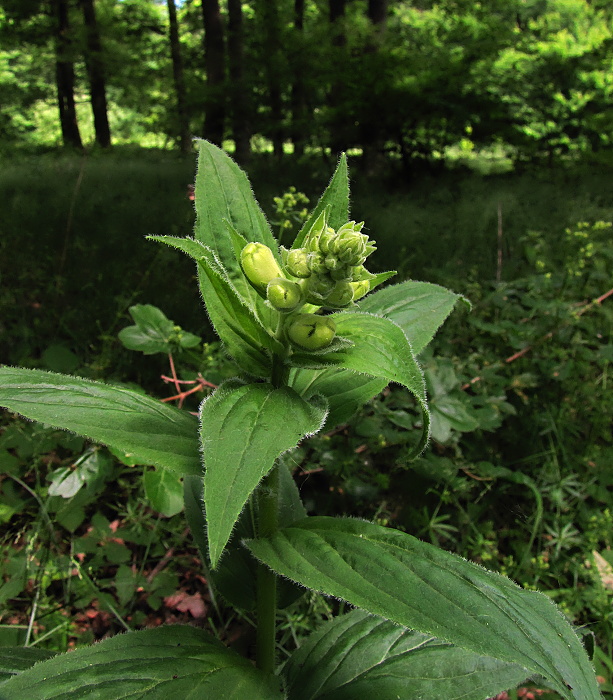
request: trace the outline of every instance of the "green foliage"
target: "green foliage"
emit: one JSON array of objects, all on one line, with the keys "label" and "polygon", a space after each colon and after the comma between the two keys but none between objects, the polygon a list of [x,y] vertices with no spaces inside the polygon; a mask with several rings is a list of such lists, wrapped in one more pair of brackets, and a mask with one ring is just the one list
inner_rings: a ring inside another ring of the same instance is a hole
[{"label": "green foliage", "polygon": [[[17,698],[35,690],[42,697],[74,695],[85,682],[109,697],[111,692],[153,697],[167,694],[167,682],[175,689],[199,687],[216,694],[248,691],[250,697],[303,697],[303,684],[290,681],[290,672],[329,683],[330,674],[317,653],[307,653],[277,669],[275,650],[276,618],[287,585],[278,585],[276,572],[305,586],[348,601],[369,613],[386,617],[377,633],[384,661],[410,678],[422,664],[403,644],[419,643],[447,678],[474,672],[482,692],[493,693],[536,673],[566,699],[599,697],[589,658],[570,625],[543,595],[521,589],[509,580],[397,530],[350,518],[305,517],[299,491],[280,455],[340,413],[327,414],[327,404],[334,405],[339,386],[351,376],[341,410],[356,411],[388,380],[404,386],[419,407],[419,416],[412,426],[409,412],[393,411],[398,426],[419,428],[418,452],[428,439],[430,417],[424,381],[410,338],[423,350],[460,297],[437,286],[408,282],[372,294],[356,306],[329,315],[323,295],[320,303],[301,308],[323,319],[332,319],[336,337],[328,346],[294,348],[285,334],[303,311],[278,311],[252,288],[258,269],[242,272],[239,253],[250,243],[265,245],[285,275],[285,261],[244,175],[221,150],[202,141],[196,187],[196,238],[152,237],[186,252],[198,265],[200,289],[212,321],[240,376],[225,382],[201,405],[200,460],[197,455],[198,432],[191,415],[158,403],[136,390],[32,370],[0,368],[0,400],[12,409],[109,444],[115,453],[154,464],[162,470],[146,487],[152,501],[169,514],[177,511],[178,483],[167,468],[184,475],[184,503],[210,586],[235,600],[255,601],[257,633],[256,668],[201,631],[171,627],[135,633],[50,659],[6,680],[0,691]],[[348,187],[345,159],[341,159],[337,172],[293,246],[324,251],[323,235],[337,259],[359,255],[360,264],[369,246],[348,220]],[[453,399],[456,379],[450,369],[446,374],[428,377],[439,412],[439,437],[482,425],[471,413],[472,406]],[[166,354],[175,325],[152,307],[139,308],[135,315],[138,332],[127,333],[128,344]],[[320,649],[335,646],[340,624],[350,630],[339,653],[356,663],[368,665],[368,659],[353,651],[358,639],[369,644],[372,629],[360,612],[323,630],[317,640]],[[130,552],[122,545],[99,552],[118,564],[113,584],[119,604],[126,604],[140,576],[127,565]],[[389,695],[398,687],[385,670],[382,678],[370,668],[358,690],[365,697],[377,686]],[[419,687],[430,695],[441,690],[442,673],[435,673]],[[255,592],[236,587],[237,571],[254,575]],[[53,486],[68,495],[86,475],[81,468],[72,482]],[[395,634],[408,655],[389,653],[389,643]],[[338,284],[328,264],[316,273]],[[571,541],[574,533],[568,528],[559,532],[558,541]],[[385,275],[364,276],[372,289]],[[185,347],[175,340],[176,353],[194,350],[192,341]],[[58,393],[65,403],[65,422],[58,408]],[[305,385],[298,380],[304,371],[314,372]],[[465,697],[478,692],[465,681]],[[172,382],[179,387],[171,352]],[[484,424],[492,418],[477,412]],[[570,481],[562,493],[573,493]],[[155,343],[148,346],[149,330]],[[308,697],[326,697],[318,691]]]}]

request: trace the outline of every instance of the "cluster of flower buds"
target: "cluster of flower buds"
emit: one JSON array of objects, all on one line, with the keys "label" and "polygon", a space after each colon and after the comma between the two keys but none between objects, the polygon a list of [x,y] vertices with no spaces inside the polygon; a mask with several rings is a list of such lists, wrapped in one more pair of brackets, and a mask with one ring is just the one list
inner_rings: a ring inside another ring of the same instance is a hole
[{"label": "cluster of flower buds", "polygon": [[283,252],[283,265],[281,266],[268,246],[257,242],[248,243],[241,252],[240,261],[243,272],[255,290],[275,309],[285,314],[290,314],[286,322],[287,336],[292,343],[302,349],[311,351],[323,349],[331,344],[336,334],[335,324],[330,317],[309,313],[292,314],[306,304],[332,309],[346,308],[370,291],[370,274],[364,268],[365,259],[376,249],[366,234],[360,233],[364,223],[347,222],[336,231],[327,225],[326,218],[323,214],[307,236],[302,247]]},{"label": "cluster of flower buds", "polygon": [[303,280],[302,285],[307,303],[330,308],[344,308],[369,292],[368,274],[364,267],[365,259],[376,249],[366,234],[360,233],[364,223],[348,222],[335,231],[328,226],[322,216],[321,224],[313,228],[306,239],[304,247],[287,251],[285,267],[289,274]]}]

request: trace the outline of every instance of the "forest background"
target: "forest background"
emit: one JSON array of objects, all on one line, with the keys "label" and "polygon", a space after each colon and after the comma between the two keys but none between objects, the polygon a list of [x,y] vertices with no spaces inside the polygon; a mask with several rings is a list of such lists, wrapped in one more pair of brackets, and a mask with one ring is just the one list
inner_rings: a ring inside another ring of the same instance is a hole
[{"label": "forest background", "polygon": [[[342,150],[348,152],[353,184],[353,214],[380,244],[372,266],[451,287],[471,299],[473,311],[456,311],[422,361],[433,413],[433,441],[424,456],[408,465],[405,456],[420,415],[408,394],[390,388],[345,426],[310,441],[293,455],[298,481],[311,511],[323,514],[344,512],[392,525],[507,574],[525,586],[546,590],[595,645],[604,692],[612,692],[613,590],[612,280],[613,258],[613,7],[608,0],[361,1],[357,0],[185,0],[0,0],[0,362],[139,384],[167,401],[183,386],[199,390],[176,401],[194,410],[208,386],[234,373],[205,319],[189,262],[144,241],[146,233],[190,235],[194,221],[190,193],[195,161],[191,137],[203,137],[226,148],[247,169],[259,200],[287,244],[326,183]],[[0,643],[63,649],[127,628],[195,618],[237,644],[250,623],[219,606],[193,571],[196,552],[187,539],[176,485],[156,484],[122,456],[4,412],[0,426],[0,616]],[[285,642],[316,626],[335,604],[313,596],[285,613]],[[134,347],[120,331],[133,323],[158,344]],[[193,346],[181,346],[178,325],[196,334]],[[189,386],[165,381],[175,371]]]}]

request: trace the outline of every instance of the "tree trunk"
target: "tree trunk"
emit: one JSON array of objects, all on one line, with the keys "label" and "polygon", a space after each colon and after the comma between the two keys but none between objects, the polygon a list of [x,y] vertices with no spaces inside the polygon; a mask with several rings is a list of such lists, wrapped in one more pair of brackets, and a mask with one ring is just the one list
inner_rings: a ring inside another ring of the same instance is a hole
[{"label": "tree trunk", "polygon": [[281,32],[279,14],[278,0],[262,0],[263,9],[262,14],[264,34],[266,41],[265,66],[266,78],[268,86],[268,97],[270,112],[270,126],[268,130],[273,144],[274,157],[281,158],[283,154],[283,144],[284,140],[282,122],[283,117],[281,79],[282,60],[281,47]]},{"label": "tree trunk", "polygon": [[101,147],[105,148],[111,146],[111,138],[108,115],[104,69],[101,40],[95,13],[94,0],[80,0],[82,9],[86,35],[86,46],[85,61],[90,87],[90,99],[92,108],[96,141]]},{"label": "tree trunk", "polygon": [[207,81],[205,106],[204,137],[221,147],[224,136],[225,116],[225,97],[224,93],[225,65],[223,26],[219,0],[202,0],[202,8],[204,31],[205,70]]},{"label": "tree trunk", "polygon": [[176,98],[176,105],[178,121],[179,139],[180,148],[183,153],[189,153],[191,150],[191,141],[189,127],[189,118],[187,110],[186,93],[184,79],[183,64],[179,36],[179,30],[176,11],[175,0],[167,0],[168,13],[169,17],[169,38],[173,71],[173,75]]},{"label": "tree trunk", "polygon": [[387,7],[388,3],[387,0],[368,0],[367,14],[372,24],[381,29],[385,27],[387,19]]},{"label": "tree trunk", "polygon": [[74,97],[74,68],[70,56],[70,30],[67,0],[52,0],[51,8],[56,20],[55,26],[56,66],[56,83],[61,131],[64,145],[82,149],[82,142],[78,125]]},{"label": "tree trunk", "polygon": [[242,4],[241,0],[228,0],[228,44],[229,72],[231,80],[230,94],[232,115],[231,123],[232,133],[235,144],[235,159],[242,164],[246,164],[250,157],[250,140],[251,134],[248,119],[248,94],[243,75],[244,50]]},{"label": "tree trunk", "polygon": [[[366,107],[365,101],[365,110],[360,121],[360,140],[363,150],[363,162],[365,170],[372,174],[376,174],[385,164],[384,149],[385,137],[381,127],[379,115],[376,110]],[[368,0],[367,15],[375,32],[364,48],[364,58],[376,61],[380,43],[386,27],[387,19],[387,0]],[[366,62],[364,72],[371,84],[366,86],[369,94],[375,96],[375,103],[378,92],[378,72],[374,66],[369,67]]]},{"label": "tree trunk", "polygon": [[294,147],[294,154],[300,157],[304,154],[306,123],[306,102],[304,76],[305,66],[302,59],[304,55],[303,46],[303,37],[305,0],[294,0],[294,30],[298,37],[297,41],[298,49],[293,61],[294,71],[294,76],[291,94],[292,124],[292,139]]},{"label": "tree trunk", "polygon": [[329,0],[329,21],[332,31],[332,42],[333,52],[332,69],[337,75],[333,74],[328,99],[328,103],[331,113],[329,125],[330,131],[330,146],[333,154],[338,154],[348,147],[346,132],[346,116],[341,113],[340,108],[345,102],[345,90],[343,76],[339,71],[345,64],[345,54],[346,37],[343,22],[345,15],[346,0]]}]

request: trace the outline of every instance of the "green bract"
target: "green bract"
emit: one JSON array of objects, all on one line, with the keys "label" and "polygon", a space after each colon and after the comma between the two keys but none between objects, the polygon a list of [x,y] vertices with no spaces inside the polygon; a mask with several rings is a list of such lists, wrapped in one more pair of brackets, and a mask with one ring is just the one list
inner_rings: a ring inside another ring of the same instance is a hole
[{"label": "green bract", "polygon": [[314,314],[301,314],[292,321],[287,330],[288,336],[292,343],[303,349],[314,351],[329,347],[336,334],[336,325],[332,319],[328,316],[321,316]]}]

